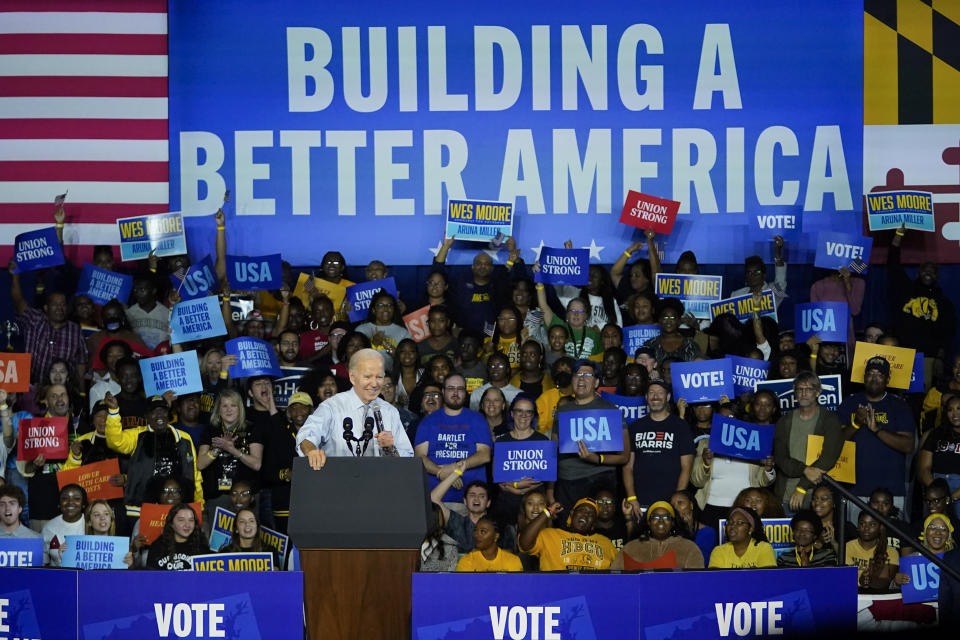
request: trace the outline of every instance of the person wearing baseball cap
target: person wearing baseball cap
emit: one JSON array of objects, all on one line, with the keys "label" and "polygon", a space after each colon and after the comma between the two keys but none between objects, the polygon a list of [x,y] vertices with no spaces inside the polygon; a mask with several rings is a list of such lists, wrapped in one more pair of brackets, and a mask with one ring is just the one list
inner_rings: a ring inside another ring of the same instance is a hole
[{"label": "person wearing baseball cap", "polygon": [[296,444],[297,433],[314,410],[314,405],[310,395],[303,391],[297,391],[290,396],[285,412],[285,419],[282,427],[266,430],[265,452],[261,474],[266,489],[270,491],[272,512],[276,529],[282,533],[286,533],[288,523],[293,460],[297,457]]},{"label": "person wearing baseball cap", "polygon": [[573,569],[609,569],[617,551],[609,539],[594,531],[599,511],[597,503],[590,497],[577,500],[566,519],[566,529],[558,527],[546,527],[547,523],[557,517],[564,510],[560,502],[554,502],[526,524],[518,533],[519,548],[521,552],[540,557],[540,571],[559,571]]},{"label": "person wearing baseball cap", "polygon": [[[852,490],[866,502],[874,489],[884,486],[892,490],[894,505],[903,511],[906,492],[906,459],[915,447],[916,426],[911,410],[905,401],[887,391],[891,373],[891,364],[886,358],[877,355],[868,359],[864,366],[863,391],[847,396],[840,405],[838,415],[844,426],[844,436],[856,444],[855,468],[856,472],[856,483]],[[857,517],[855,511],[850,517]]]}]

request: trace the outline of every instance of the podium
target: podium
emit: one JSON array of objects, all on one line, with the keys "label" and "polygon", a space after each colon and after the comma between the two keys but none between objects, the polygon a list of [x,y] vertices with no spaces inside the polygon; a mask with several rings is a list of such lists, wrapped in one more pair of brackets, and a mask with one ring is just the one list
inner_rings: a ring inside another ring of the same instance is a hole
[{"label": "podium", "polygon": [[414,458],[384,457],[359,458],[329,457],[322,471],[311,470],[305,457],[298,457],[293,464],[288,534],[300,553],[300,562],[304,577],[304,602],[308,635],[311,640],[363,640],[409,638],[412,603],[412,574],[418,568],[420,548],[432,517],[427,481],[421,460]]}]

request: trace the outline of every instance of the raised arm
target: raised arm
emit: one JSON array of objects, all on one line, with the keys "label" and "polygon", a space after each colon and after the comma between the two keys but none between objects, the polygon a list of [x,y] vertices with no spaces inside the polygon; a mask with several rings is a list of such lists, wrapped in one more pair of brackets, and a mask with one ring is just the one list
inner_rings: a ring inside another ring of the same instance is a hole
[{"label": "raised arm", "polygon": [[225,215],[221,207],[215,215],[216,227],[216,256],[215,269],[217,276],[224,285],[227,283],[226,265],[225,258],[227,249],[226,245],[225,226]]},{"label": "raised arm", "polygon": [[12,257],[8,266],[8,270],[11,275],[10,295],[14,310],[17,315],[22,314],[28,306],[26,301],[23,297],[19,275],[16,271],[16,262]]},{"label": "raised arm", "polygon": [[611,268],[610,273],[614,287],[618,286],[623,276],[623,272],[627,264],[628,260],[632,257],[633,253],[639,250],[644,244],[640,242],[634,242],[621,254]]}]

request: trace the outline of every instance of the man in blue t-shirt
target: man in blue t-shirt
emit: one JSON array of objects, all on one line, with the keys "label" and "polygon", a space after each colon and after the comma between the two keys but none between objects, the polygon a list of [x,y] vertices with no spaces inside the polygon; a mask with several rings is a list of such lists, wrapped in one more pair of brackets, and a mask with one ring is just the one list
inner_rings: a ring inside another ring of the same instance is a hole
[{"label": "man in blue t-shirt", "polygon": [[890,377],[890,363],[882,356],[875,356],[866,361],[864,373],[864,391],[848,396],[840,405],[838,415],[844,426],[844,437],[855,442],[856,450],[855,460],[856,480],[853,491],[866,502],[873,490],[879,487],[887,487],[893,492],[895,505],[902,511],[906,492],[906,473],[907,455],[914,450],[916,426],[908,405],[904,401],[888,392],[887,387]]},{"label": "man in blue t-shirt", "polygon": [[465,462],[462,476],[444,496],[443,501],[449,503],[463,503],[463,487],[473,481],[486,482],[485,464],[491,460],[492,442],[490,430],[485,419],[480,413],[464,408],[467,397],[465,379],[460,374],[451,374],[443,382],[443,408],[425,417],[419,424],[415,440],[415,455],[423,460],[424,467],[430,475],[430,485],[431,489],[451,473],[459,473],[454,464],[461,460]]}]

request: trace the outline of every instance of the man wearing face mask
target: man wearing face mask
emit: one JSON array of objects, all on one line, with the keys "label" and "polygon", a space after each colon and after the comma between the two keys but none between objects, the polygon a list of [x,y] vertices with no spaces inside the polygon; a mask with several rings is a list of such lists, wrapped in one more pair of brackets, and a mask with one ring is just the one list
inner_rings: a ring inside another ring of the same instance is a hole
[{"label": "man wearing face mask", "polygon": [[929,388],[936,377],[943,373],[947,347],[952,344],[956,330],[956,313],[954,305],[938,284],[938,264],[926,261],[919,267],[916,280],[910,281],[901,262],[901,242],[905,232],[902,227],[896,231],[888,251],[887,258],[891,284],[889,296],[894,334],[901,338],[904,346],[924,352],[924,387]]}]

